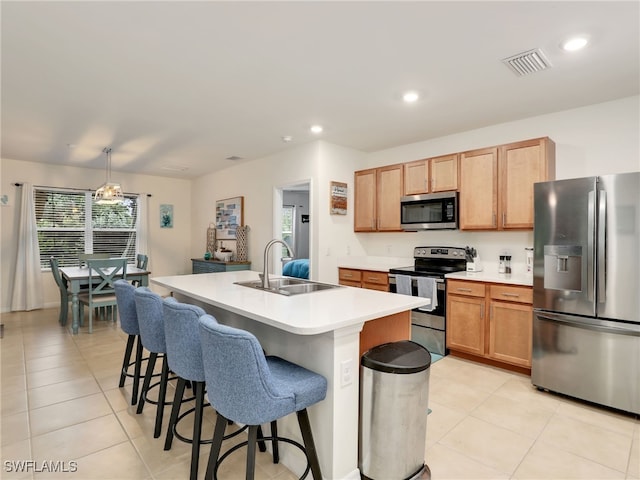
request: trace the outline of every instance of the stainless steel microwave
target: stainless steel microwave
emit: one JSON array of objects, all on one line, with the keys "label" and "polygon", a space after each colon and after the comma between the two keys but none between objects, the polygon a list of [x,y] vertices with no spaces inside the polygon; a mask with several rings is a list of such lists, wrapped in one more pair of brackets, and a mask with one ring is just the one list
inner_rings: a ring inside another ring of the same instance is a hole
[{"label": "stainless steel microwave", "polygon": [[458,192],[444,192],[421,195],[405,196],[401,197],[401,226],[403,230],[410,231],[442,229],[458,229]]}]

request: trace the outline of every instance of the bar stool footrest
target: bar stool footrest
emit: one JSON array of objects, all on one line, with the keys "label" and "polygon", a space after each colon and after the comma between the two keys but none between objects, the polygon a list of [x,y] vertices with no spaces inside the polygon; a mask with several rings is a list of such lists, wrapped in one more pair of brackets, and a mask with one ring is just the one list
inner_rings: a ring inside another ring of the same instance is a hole
[{"label": "bar stool footrest", "polygon": [[[304,480],[311,470],[311,466],[306,449],[303,445],[296,441],[289,438],[278,436],[267,436],[260,439],[263,441],[271,441],[275,440],[279,442],[284,442],[293,445],[303,452],[307,461],[307,465],[305,470],[299,480]],[[244,441],[232,447],[219,458],[215,466],[213,476],[214,480],[218,480],[217,473],[218,469],[221,464],[226,458],[239,449],[248,445],[248,441]],[[235,435],[249,426],[245,425],[242,429],[232,434]],[[226,435],[223,439],[227,439]]]}]

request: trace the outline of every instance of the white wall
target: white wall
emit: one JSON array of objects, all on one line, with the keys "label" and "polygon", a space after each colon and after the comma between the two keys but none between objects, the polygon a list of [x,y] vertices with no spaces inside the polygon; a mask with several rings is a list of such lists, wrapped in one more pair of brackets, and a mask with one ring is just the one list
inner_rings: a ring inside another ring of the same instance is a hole
[{"label": "white wall", "polygon": [[[148,242],[149,268],[152,272],[152,276],[157,276],[191,272],[191,265],[189,259],[191,243],[191,214],[190,181],[144,175],[125,174],[113,171],[112,177],[121,183],[126,192],[151,194],[149,201],[149,238]],[[12,291],[12,280],[15,270],[16,242],[15,234],[18,225],[19,189],[12,184],[26,182],[33,185],[87,189],[96,187],[104,182],[104,170],[49,165],[39,163],[2,159],[0,167],[0,182],[2,194],[8,195],[10,205],[0,208],[1,222],[0,282],[1,302],[1,312],[9,311]],[[59,305],[59,292],[50,272],[46,271],[43,275],[45,307]],[[160,228],[159,204],[174,204],[174,225],[172,229]]]},{"label": "white wall", "polygon": [[[352,184],[354,172],[365,155],[361,152],[317,141],[254,161],[240,164],[200,178],[193,182],[192,253],[200,256],[206,245],[206,229],[215,217],[215,200],[244,195],[244,224],[249,226],[248,241],[249,258],[252,270],[261,270],[263,266],[263,250],[268,241],[279,236],[279,230],[274,223],[274,204],[278,209],[281,202],[277,201],[276,188],[310,182],[310,242],[311,276],[315,279],[337,278],[335,256],[330,252],[335,238],[340,238],[352,233],[352,216],[329,216],[329,184],[331,180]],[[324,260],[329,249],[329,264]],[[354,192],[349,191],[351,206]],[[225,242],[232,250],[234,242]]]},{"label": "white wall", "polygon": [[[548,136],[556,143],[556,178],[560,179],[623,172],[640,171],[640,97],[636,96],[619,100],[493,126],[449,136],[367,154],[367,168],[409,161],[533,138]],[[497,263],[497,258],[505,248],[513,254],[514,268],[524,268],[525,256],[524,248],[533,244],[533,232],[486,232],[439,231],[433,232],[399,233],[354,233],[367,255],[378,256],[411,257],[413,247],[427,245],[463,246],[467,245],[476,247],[485,264],[489,262]]]}]

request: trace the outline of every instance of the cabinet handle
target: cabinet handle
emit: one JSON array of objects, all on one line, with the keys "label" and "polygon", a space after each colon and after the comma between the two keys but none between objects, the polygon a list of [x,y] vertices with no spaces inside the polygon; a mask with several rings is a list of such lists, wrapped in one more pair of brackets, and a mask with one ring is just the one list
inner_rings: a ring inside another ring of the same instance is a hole
[{"label": "cabinet handle", "polygon": [[516,298],[520,296],[519,294],[512,293],[508,293],[505,292],[501,293],[503,296],[512,297],[516,297]]},{"label": "cabinet handle", "polygon": [[494,316],[494,307],[495,306],[491,305],[490,310],[490,320],[493,320]]},{"label": "cabinet handle", "polygon": [[484,319],[484,314],[485,306],[484,302],[481,303],[480,318],[481,320]]},{"label": "cabinet handle", "polygon": [[496,224],[496,213],[493,213],[492,218],[492,226],[494,227],[498,226]]},{"label": "cabinet handle", "polygon": [[343,273],[343,275],[341,276],[348,278],[350,278],[354,275],[350,274]]},{"label": "cabinet handle", "polygon": [[433,191],[435,188],[435,183],[436,185],[435,178],[432,178],[431,181],[431,190]]},{"label": "cabinet handle", "polygon": [[376,277],[369,277],[368,280],[371,281],[376,281],[379,279]]},{"label": "cabinet handle", "polygon": [[502,225],[504,226],[506,223],[506,212],[503,212],[502,215]]},{"label": "cabinet handle", "polygon": [[472,292],[472,289],[466,288],[462,288],[458,287],[457,290],[463,292]]}]

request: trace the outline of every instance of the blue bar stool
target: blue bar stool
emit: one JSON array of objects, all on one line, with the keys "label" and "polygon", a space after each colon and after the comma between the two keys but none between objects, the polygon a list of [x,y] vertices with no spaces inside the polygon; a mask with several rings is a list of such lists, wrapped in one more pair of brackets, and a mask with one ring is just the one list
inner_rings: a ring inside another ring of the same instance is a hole
[{"label": "blue bar stool", "polygon": [[[258,425],[269,423],[295,412],[301,430],[304,446],[290,439],[277,436],[277,440],[292,444],[304,451],[308,461],[307,468],[301,478],[305,478],[310,469],[315,480],[323,480],[306,408],[326,398],[327,382],[323,376],[278,357],[265,355],[256,337],[249,332],[218,324],[212,316],[205,315],[200,318],[200,336],[205,377],[209,390],[208,396],[212,407],[218,412],[209,460],[205,479],[210,480],[216,478],[219,465],[229,455],[242,446],[248,445],[246,473],[247,480],[254,479],[255,463],[255,449]],[[226,424],[228,420],[249,426],[248,441],[231,448],[220,457],[221,445]]]},{"label": "blue bar stool", "polygon": [[[119,384],[120,389],[124,386],[126,377],[133,377],[133,388],[131,401],[131,405],[135,405],[138,400],[139,383],[141,378],[141,365],[143,360],[148,360],[148,357],[143,359],[143,347],[140,336],[139,324],[136,309],[134,295],[135,287],[125,280],[117,280],[114,285],[121,328],[128,335],[127,344],[125,350]],[[131,360],[134,344],[136,348],[135,358],[133,362]],[[134,366],[134,373],[129,373],[129,367]]]},{"label": "blue bar stool", "polygon": [[[170,369],[178,376],[175,395],[165,442],[164,450],[170,450],[174,435],[180,440],[192,444],[192,452],[190,480],[196,480],[198,471],[200,444],[211,444],[211,439],[201,440],[202,413],[205,407],[210,405],[204,401],[205,387],[204,368],[202,358],[199,328],[199,318],[205,314],[204,310],[197,306],[179,302],[170,297],[164,300],[164,322],[166,343]],[[193,438],[187,438],[179,434],[177,430],[177,425],[186,415],[194,413]],[[193,400],[193,398],[183,399],[185,387],[190,381],[195,397],[195,407],[180,414],[181,402]],[[264,452],[266,448],[262,431],[258,431],[258,439],[260,450]],[[223,441],[240,434],[247,426],[223,437]],[[274,457],[274,463],[278,463],[277,454]],[[277,445],[274,440],[274,449],[277,453]],[[276,427],[274,422],[272,429]]]},{"label": "blue bar stool", "polygon": [[[148,287],[139,287],[135,289],[134,296],[139,325],[142,344],[150,353],[136,414],[142,413],[146,401],[156,405],[156,416],[154,432],[154,439],[160,436],[163,418],[164,407],[173,403],[166,401],[166,392],[169,379],[169,370],[164,329],[163,308],[163,300],[161,296],[153,292]],[[158,356],[162,357],[162,364],[160,381],[150,386],[151,379]],[[159,393],[157,401],[147,398],[148,391],[159,385]]]}]

